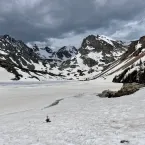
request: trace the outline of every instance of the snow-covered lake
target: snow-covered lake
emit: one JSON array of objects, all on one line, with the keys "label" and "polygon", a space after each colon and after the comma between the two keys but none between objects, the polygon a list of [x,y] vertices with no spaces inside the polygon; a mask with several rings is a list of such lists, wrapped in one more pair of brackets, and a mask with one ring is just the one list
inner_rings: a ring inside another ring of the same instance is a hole
[{"label": "snow-covered lake", "polygon": [[96,81],[87,82],[71,81],[51,81],[47,82],[1,82],[0,85],[0,114],[12,113],[15,112],[28,110],[41,108],[46,106],[52,103],[56,100],[58,99],[71,97],[80,94],[84,94],[88,93],[92,94],[95,93],[99,93],[105,89],[117,89],[123,84],[115,84],[107,82],[104,84],[105,83],[101,81],[100,80],[98,84]]},{"label": "snow-covered lake", "polygon": [[[0,145],[119,145],[121,140],[128,140],[130,145],[145,145],[145,112],[144,114],[145,104],[144,88],[135,94],[118,98],[111,99],[105,98],[100,98],[96,95],[105,89],[118,90],[123,84],[115,84],[105,80],[96,80],[94,81],[85,82],[71,81],[61,81],[39,82],[19,82],[15,83],[11,82],[1,82],[0,85]],[[50,105],[58,99],[62,99],[57,106],[47,107]],[[44,123],[47,115],[50,117],[51,123]]]}]

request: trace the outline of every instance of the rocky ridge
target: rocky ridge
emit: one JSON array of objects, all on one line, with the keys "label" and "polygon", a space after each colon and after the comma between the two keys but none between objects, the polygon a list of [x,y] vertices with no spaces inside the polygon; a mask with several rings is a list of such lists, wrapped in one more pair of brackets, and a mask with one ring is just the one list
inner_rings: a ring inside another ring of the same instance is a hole
[{"label": "rocky ridge", "polygon": [[127,67],[119,74],[113,79],[113,82],[130,83],[136,82],[137,83],[145,83],[145,78],[144,80],[145,76],[145,36],[142,37],[138,40],[134,41],[130,44],[127,52],[123,55],[122,60],[125,59],[125,60],[129,59]]},{"label": "rocky ridge", "polygon": [[47,80],[53,78],[66,79],[70,79],[85,80],[89,77],[91,77],[101,72],[111,63],[115,60],[121,57],[120,56],[126,49],[120,41],[116,41],[112,39],[105,36],[97,35],[98,36],[91,35],[85,38],[82,43],[81,48],[77,49],[73,46],[65,46],[61,48],[57,51],[55,51],[48,47],[40,48],[36,45],[32,48],[28,47],[25,43],[19,40],[16,40],[8,35],[0,36],[0,66],[4,68],[9,72],[15,74],[15,78],[12,79],[16,80],[31,79],[31,78],[39,80]]}]

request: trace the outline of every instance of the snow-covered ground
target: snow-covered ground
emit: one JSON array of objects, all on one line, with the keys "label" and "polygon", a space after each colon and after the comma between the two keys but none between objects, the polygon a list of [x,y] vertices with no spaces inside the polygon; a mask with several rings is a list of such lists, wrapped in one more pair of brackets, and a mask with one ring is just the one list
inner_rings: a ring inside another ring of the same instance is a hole
[{"label": "snow-covered ground", "polygon": [[98,81],[89,81],[91,82],[84,81],[78,82],[80,81],[62,81],[34,82],[24,82],[20,81],[16,82],[0,82],[0,114],[3,114],[26,110],[35,109],[47,106],[48,105],[54,101],[58,99],[71,97],[79,94],[94,93],[99,93],[105,89],[117,89],[123,85],[121,84],[114,84],[109,82],[111,81],[106,81],[105,85],[103,79],[99,79]]},{"label": "snow-covered ground", "polygon": [[[100,79],[87,82],[69,81],[63,81],[39,82],[20,82],[15,84],[11,83],[0,83],[0,145],[119,145],[121,140],[127,140],[129,145],[145,145],[145,112],[144,114],[145,107],[144,103],[145,103],[144,89],[132,95],[119,98],[110,99],[106,98],[99,98],[97,94],[106,89],[117,90],[123,85],[119,84],[114,84],[107,80]],[[58,99],[64,99],[54,106],[49,106]],[[47,115],[48,115],[52,123],[44,123]]]},{"label": "snow-covered ground", "polygon": [[11,73],[10,73],[4,69],[5,68],[0,67],[0,81],[4,81],[4,82],[8,81],[13,78],[14,78],[14,75]]}]

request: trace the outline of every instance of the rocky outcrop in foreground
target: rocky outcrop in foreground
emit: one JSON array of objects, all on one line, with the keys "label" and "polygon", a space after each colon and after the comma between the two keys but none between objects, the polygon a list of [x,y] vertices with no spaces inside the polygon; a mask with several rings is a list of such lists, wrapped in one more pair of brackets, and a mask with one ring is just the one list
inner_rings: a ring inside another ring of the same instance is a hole
[{"label": "rocky outcrop in foreground", "polygon": [[145,84],[131,83],[126,83],[128,84],[123,84],[123,87],[118,91],[113,91],[107,90],[103,91],[101,94],[97,95],[102,98],[112,98],[119,97],[132,94],[139,90],[140,88],[145,87]]}]

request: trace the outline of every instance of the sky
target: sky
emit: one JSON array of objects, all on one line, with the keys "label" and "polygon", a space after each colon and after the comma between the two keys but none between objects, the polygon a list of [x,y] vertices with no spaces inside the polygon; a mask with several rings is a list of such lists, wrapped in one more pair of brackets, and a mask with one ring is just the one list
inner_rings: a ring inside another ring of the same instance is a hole
[{"label": "sky", "polygon": [[126,41],[137,39],[145,34],[145,0],[0,0],[0,35],[8,34],[13,37],[17,39],[22,40],[30,45],[35,43],[41,46],[45,46],[60,47],[66,45],[73,45],[77,47],[81,45],[82,40],[86,37],[91,34],[98,35],[96,34],[105,35],[111,37],[118,40],[128,40]]}]

